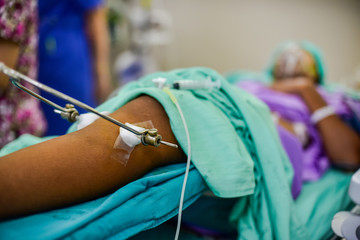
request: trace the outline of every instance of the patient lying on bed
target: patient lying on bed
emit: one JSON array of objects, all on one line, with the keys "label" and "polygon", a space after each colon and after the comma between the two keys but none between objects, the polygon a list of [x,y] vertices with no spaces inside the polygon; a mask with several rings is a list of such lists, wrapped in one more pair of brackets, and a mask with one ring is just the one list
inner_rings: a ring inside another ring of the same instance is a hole
[{"label": "patient lying on bed", "polygon": [[[182,150],[165,146],[153,147],[138,145],[131,154],[126,166],[121,163],[121,159],[117,160],[111,159],[114,144],[119,132],[117,126],[103,119],[99,119],[84,129],[23,149],[0,159],[0,192],[2,192],[0,200],[1,212],[1,219],[39,212],[70,205],[103,196],[136,179],[158,166],[184,161],[186,157]],[[130,102],[109,116],[123,122],[136,123],[146,121],[150,119],[157,128],[164,140],[175,143],[177,142],[171,130],[168,117],[160,104],[151,97],[143,95]]]},{"label": "patient lying on bed", "polygon": [[320,178],[330,165],[334,165],[345,170],[355,171],[360,165],[360,142],[359,138],[360,110],[360,100],[355,100],[349,97],[338,89],[330,91],[326,89],[323,62],[318,49],[312,44],[308,42],[288,42],[277,48],[267,71],[264,75],[267,79],[262,81],[259,77],[241,75],[237,76],[237,86],[253,94],[266,103],[273,113],[274,119],[278,125],[285,129],[297,138],[302,156],[303,166],[301,177],[303,181],[313,181]]},{"label": "patient lying on bed", "polygon": [[[133,95],[136,96],[110,115],[122,122],[136,123],[151,120],[154,126],[166,141],[179,144],[182,148],[177,149],[163,146],[156,148],[140,145],[135,147],[126,166],[121,163],[121,159],[115,160],[111,157],[115,140],[118,135],[118,127],[110,122],[100,119],[85,128],[18,151],[0,158],[0,191],[4,193],[0,196],[1,218],[6,219],[67,206],[97,198],[112,192],[159,166],[185,161],[187,150],[184,143],[184,137],[179,134],[183,129],[174,117],[178,113],[163,102],[169,101],[168,96],[160,97],[162,91],[158,89],[152,95],[141,91]],[[279,223],[291,224],[293,215],[289,180],[292,175],[290,164],[279,143],[279,139],[274,135],[275,129],[270,120],[270,112],[262,103],[249,94],[237,90],[223,80],[221,76],[209,69],[191,69],[159,74],[163,77],[183,79],[198,79],[217,78],[222,82],[221,89],[216,90],[180,91],[174,90],[187,118],[192,142],[192,161],[214,193],[219,196],[228,197],[249,196],[250,200],[243,198],[248,207],[242,208],[244,212],[238,211],[240,217],[260,225],[256,229],[268,228],[250,216],[286,216],[278,219]],[[149,79],[145,79],[139,85],[139,90],[150,86]],[[129,86],[126,90],[136,92],[137,88]],[[279,228],[275,222],[273,228]]]}]

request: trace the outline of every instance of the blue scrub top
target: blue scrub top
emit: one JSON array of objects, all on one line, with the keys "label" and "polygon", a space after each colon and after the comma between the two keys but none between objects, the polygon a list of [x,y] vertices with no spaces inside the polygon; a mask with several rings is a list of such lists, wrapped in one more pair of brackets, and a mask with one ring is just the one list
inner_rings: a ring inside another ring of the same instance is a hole
[{"label": "blue scrub top", "polygon": [[[102,0],[39,0],[38,8],[39,14],[39,46],[38,51],[39,63],[38,80],[43,83],[85,103],[91,106],[95,106],[94,87],[94,81],[90,48],[85,29],[85,15],[86,11],[93,9],[101,4]],[[53,112],[53,108],[43,104],[43,109],[48,122],[49,127],[47,135],[57,135],[64,134],[70,125],[68,122]],[[41,93],[47,98],[64,107],[66,102],[45,93]],[[80,112],[82,110],[77,108]]]}]

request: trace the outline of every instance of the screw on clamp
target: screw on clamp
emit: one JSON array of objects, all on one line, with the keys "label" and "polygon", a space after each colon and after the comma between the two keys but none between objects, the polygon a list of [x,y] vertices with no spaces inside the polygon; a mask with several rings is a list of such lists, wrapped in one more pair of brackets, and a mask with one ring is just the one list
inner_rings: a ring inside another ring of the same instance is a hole
[{"label": "screw on clamp", "polygon": [[78,112],[73,104],[67,104],[66,104],[64,109],[63,107],[63,111],[55,109],[54,112],[60,114],[61,117],[66,120],[72,123],[76,121],[77,121],[78,117],[79,117],[79,113]]},{"label": "screw on clamp", "polygon": [[165,144],[163,145],[169,146],[174,148],[178,148],[178,145],[176,144],[170,143],[162,140],[162,137],[158,134],[157,129],[146,129],[143,133],[142,131],[141,141],[143,145],[151,145],[157,147],[161,145],[159,144]]},{"label": "screw on clamp", "polygon": [[146,146],[147,145],[151,145],[157,147],[161,144],[162,137],[158,134],[157,129],[147,129],[142,133],[141,140],[142,144]]}]

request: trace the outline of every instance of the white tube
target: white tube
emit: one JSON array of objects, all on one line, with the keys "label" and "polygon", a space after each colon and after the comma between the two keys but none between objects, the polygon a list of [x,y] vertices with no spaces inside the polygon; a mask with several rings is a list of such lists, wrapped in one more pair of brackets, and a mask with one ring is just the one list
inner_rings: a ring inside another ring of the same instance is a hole
[{"label": "white tube", "polygon": [[211,91],[215,88],[220,88],[221,86],[220,80],[212,81],[211,78],[207,78],[206,80],[179,80],[174,82],[173,84],[173,88],[183,90],[190,90],[203,89],[207,89],[210,91]]}]

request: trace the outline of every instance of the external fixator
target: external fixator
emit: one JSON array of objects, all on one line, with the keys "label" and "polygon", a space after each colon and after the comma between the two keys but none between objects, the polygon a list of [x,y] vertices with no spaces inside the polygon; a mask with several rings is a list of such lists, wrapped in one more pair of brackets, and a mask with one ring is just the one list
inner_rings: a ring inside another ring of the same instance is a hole
[{"label": "external fixator", "polygon": [[[53,107],[55,112],[59,114],[63,118],[71,122],[76,122],[79,118],[79,114],[75,107],[75,105],[89,112],[91,112],[106,120],[111,122],[141,137],[141,143],[146,146],[149,145],[157,147],[163,144],[168,146],[177,148],[178,146],[174,144],[163,141],[161,135],[158,134],[157,129],[146,129],[140,132],[122,123],[117,120],[99,112],[95,109],[84,103],[63,93],[45,85],[34,80],[6,66],[4,63],[0,62],[0,72],[1,72],[10,77],[10,80],[13,85]],[[49,93],[72,104],[67,104],[63,107],[47,99],[35,92],[29,89],[20,83],[24,81],[44,91]]]}]

